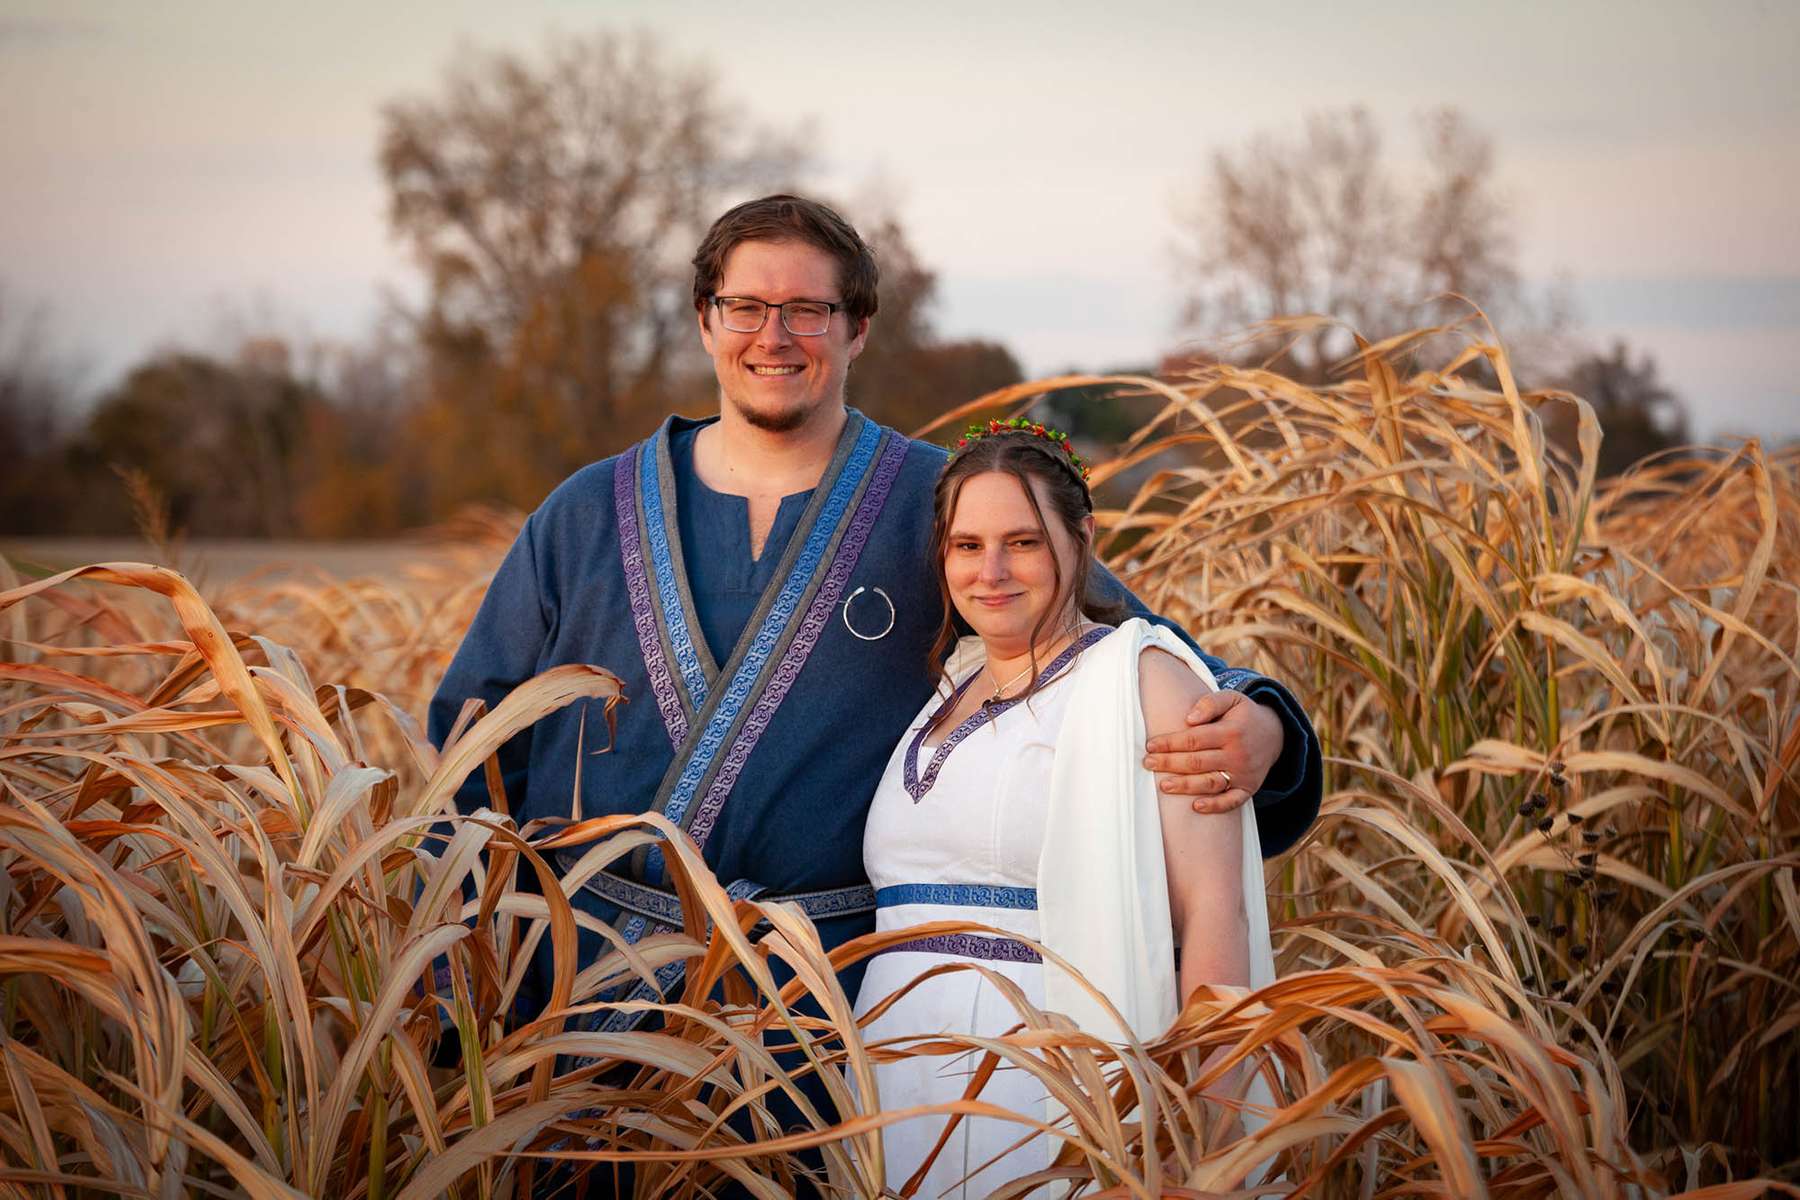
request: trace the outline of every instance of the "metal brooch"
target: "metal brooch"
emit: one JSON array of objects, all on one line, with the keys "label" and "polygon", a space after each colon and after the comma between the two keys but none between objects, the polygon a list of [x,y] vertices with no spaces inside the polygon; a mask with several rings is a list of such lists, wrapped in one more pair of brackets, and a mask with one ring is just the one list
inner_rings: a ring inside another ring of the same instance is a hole
[{"label": "metal brooch", "polygon": [[[896,618],[896,610],[891,598],[882,587],[869,587],[858,586],[843,603],[841,614],[844,625],[849,632],[858,639],[866,641],[876,641],[886,636],[894,626]],[[866,592],[883,601],[887,608],[887,623],[878,633],[864,633],[851,622],[850,611],[852,603]]]}]

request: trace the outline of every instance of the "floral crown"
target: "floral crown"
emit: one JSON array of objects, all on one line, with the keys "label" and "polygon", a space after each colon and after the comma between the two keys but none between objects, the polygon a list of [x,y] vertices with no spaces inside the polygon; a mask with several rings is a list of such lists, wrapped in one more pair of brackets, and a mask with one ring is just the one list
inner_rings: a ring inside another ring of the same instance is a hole
[{"label": "floral crown", "polygon": [[1021,433],[1030,435],[1050,443],[1059,449],[1084,486],[1090,484],[1090,471],[1086,460],[1075,450],[1067,433],[1021,417],[1014,417],[1006,420],[993,419],[983,424],[972,424],[950,449],[953,458],[979,440],[999,435]]}]

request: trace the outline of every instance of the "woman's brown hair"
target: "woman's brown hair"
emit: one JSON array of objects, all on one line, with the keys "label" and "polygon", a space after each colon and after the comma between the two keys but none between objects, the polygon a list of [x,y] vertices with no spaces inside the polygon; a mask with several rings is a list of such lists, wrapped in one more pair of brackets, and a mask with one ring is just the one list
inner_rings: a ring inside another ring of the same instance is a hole
[{"label": "woman's brown hair", "polygon": [[943,676],[945,658],[958,639],[957,615],[943,571],[952,521],[964,481],[992,471],[1016,477],[1050,546],[1049,525],[1034,482],[1042,486],[1050,511],[1077,549],[1072,577],[1064,581],[1061,563],[1051,551],[1057,598],[1032,629],[1032,683],[1023,695],[1029,697],[1038,688],[1036,648],[1047,631],[1069,611],[1070,597],[1082,597],[1076,609],[1082,616],[1106,624],[1116,624],[1126,615],[1123,606],[1094,598],[1089,588],[1094,562],[1090,538],[1083,523],[1093,512],[1089,488],[1063,450],[1052,442],[1028,432],[985,434],[951,456],[934,488],[934,518],[931,549],[944,616],[930,650],[928,666],[935,679]]}]

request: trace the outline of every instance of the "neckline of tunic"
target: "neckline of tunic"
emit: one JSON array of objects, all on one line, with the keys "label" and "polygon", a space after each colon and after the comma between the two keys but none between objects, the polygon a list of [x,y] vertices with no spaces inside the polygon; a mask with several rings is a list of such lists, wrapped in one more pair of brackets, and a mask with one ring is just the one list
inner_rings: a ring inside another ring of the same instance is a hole
[{"label": "neckline of tunic", "polygon": [[[954,688],[941,704],[921,723],[908,742],[903,762],[903,785],[915,803],[921,801],[934,784],[945,762],[956,747],[984,725],[994,721],[1027,698],[1058,682],[1080,653],[1114,631],[1114,626],[1100,626],[1082,635],[1055,658],[1040,672],[1026,693],[983,706],[960,723],[934,747],[925,747],[924,740],[927,733],[945,713],[952,709],[983,669],[979,668]],[[923,772],[917,767],[921,750],[930,750],[931,758]]]},{"label": "neckline of tunic", "polygon": [[783,498],[761,556],[749,555],[747,498],[711,489],[694,468],[694,445],[700,425],[673,431],[668,442],[677,500],[675,528],[683,548],[682,565],[698,631],[714,663],[726,663],[774,578],[815,489]]},{"label": "neckline of tunic", "polygon": [[697,502],[733,509],[733,522],[739,526],[749,565],[753,573],[773,554],[777,559],[794,530],[786,527],[780,546],[776,546],[775,530],[793,522],[784,520],[797,508],[803,508],[817,489],[817,485],[781,496],[777,502],[777,510],[761,554],[750,553],[749,496],[713,488],[702,476],[697,465],[697,443],[702,424],[689,433],[682,448],[689,478],[696,487]]},{"label": "neckline of tunic", "polygon": [[[735,501],[747,507],[749,496],[742,494],[725,491],[715,488],[706,481],[693,463],[694,455],[694,438],[690,435],[686,449],[693,479],[706,494],[724,501]],[[818,489],[816,485],[794,492],[785,494],[779,498],[779,503],[785,505],[791,502],[808,498]]]}]

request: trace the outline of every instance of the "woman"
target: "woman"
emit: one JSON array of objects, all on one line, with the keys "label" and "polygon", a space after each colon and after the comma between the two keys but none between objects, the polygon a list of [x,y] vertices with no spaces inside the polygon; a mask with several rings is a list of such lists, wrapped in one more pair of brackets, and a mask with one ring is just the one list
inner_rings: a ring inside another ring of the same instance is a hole
[{"label": "woman", "polygon": [[[858,999],[860,1015],[936,965],[974,962],[1014,982],[1033,1005],[1073,1017],[1079,1028],[1108,1040],[1149,1039],[1164,1031],[1184,998],[1203,982],[1258,987],[1272,978],[1260,857],[1250,806],[1219,815],[1195,813],[1179,795],[1162,800],[1140,759],[1145,735],[1179,730],[1192,703],[1213,685],[1204,664],[1173,634],[1137,619],[1112,629],[1119,614],[1084,610],[1094,525],[1085,469],[1063,435],[1034,424],[974,430],[956,448],[936,488],[934,550],[947,607],[938,656],[954,641],[951,608],[975,633],[950,658],[938,691],[895,750],[871,807],[864,844],[865,867],[878,892],[878,929],[899,929],[931,921],[973,920],[1039,941],[1068,962],[1108,998],[1110,1009],[1031,949],[1007,938],[962,933],[914,939],[872,961]],[[866,1040],[940,1033],[998,1037],[1021,1021],[1016,1007],[977,971],[947,971],[919,984],[868,1025]],[[1010,1120],[966,1117],[939,1154],[918,1195],[978,1195],[1050,1164],[1057,1144],[1042,1136],[1009,1151],[1029,1130]],[[877,1068],[879,1103],[888,1110],[960,1099],[978,1057],[920,1056]],[[884,1138],[886,1180],[896,1188],[913,1175],[940,1137],[946,1118],[933,1116],[888,1126]],[[989,1079],[979,1099],[1026,1115],[1048,1116],[1043,1087],[1026,1071],[1002,1068]]]}]

